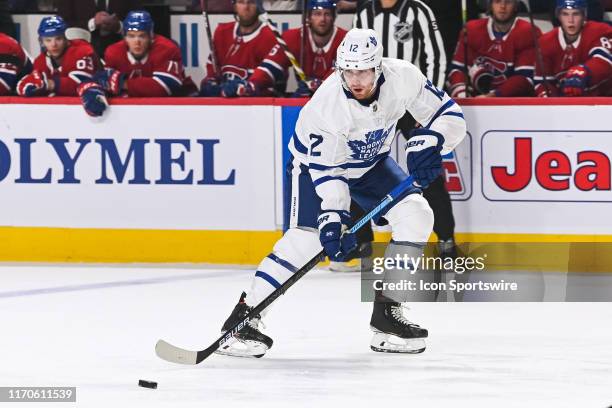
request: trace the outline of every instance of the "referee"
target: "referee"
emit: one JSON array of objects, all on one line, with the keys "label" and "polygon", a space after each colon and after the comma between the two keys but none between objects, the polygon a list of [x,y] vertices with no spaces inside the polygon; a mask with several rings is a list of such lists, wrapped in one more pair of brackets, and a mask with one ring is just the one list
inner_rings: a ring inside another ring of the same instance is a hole
[{"label": "referee", "polygon": [[[406,60],[412,63],[439,89],[443,89],[447,60],[443,41],[433,11],[420,0],[369,0],[358,9],[353,23],[354,27],[373,29],[380,34],[383,42],[383,56]],[[443,258],[457,256],[454,238],[455,224],[450,197],[445,186],[445,178],[442,174],[426,188],[423,193],[434,213],[434,231],[438,237],[438,253]],[[397,123],[397,129],[407,138],[416,125],[416,120],[407,112]],[[361,214],[350,209],[353,217],[359,217]]]},{"label": "referee", "polygon": [[388,57],[406,60],[417,66],[428,79],[439,89],[443,89],[447,62],[442,38],[432,11],[426,4],[419,0],[370,0],[363,4],[356,13],[353,26],[359,28],[371,28],[380,34],[383,42],[383,57]]}]

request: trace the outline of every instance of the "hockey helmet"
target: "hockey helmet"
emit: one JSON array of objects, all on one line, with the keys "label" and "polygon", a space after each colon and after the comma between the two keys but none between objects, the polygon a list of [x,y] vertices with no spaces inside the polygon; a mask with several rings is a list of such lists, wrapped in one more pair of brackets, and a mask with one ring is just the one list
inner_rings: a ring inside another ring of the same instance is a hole
[{"label": "hockey helmet", "polygon": [[337,50],[336,67],[340,75],[344,89],[349,89],[343,74],[343,70],[364,70],[375,69],[374,85],[382,73],[383,47],[377,32],[371,29],[352,28],[346,35]]},{"label": "hockey helmet", "polygon": [[581,10],[585,18],[587,14],[587,4],[586,0],[556,0],[556,4],[555,13],[557,17],[561,9],[574,9]]},{"label": "hockey helmet", "polygon": [[144,31],[150,34],[151,37],[153,37],[154,29],[154,23],[150,14],[146,11],[139,10],[141,11],[133,11],[129,12],[123,22],[123,29],[124,35],[129,31]]},{"label": "hockey helmet", "polygon": [[38,29],[38,33],[39,37],[45,37],[64,36],[67,28],[67,24],[62,17],[57,15],[54,15],[43,18],[40,23]]},{"label": "hockey helmet", "polygon": [[336,2],[332,0],[308,0],[307,7],[308,10],[323,9],[328,9],[335,10],[336,8]]}]

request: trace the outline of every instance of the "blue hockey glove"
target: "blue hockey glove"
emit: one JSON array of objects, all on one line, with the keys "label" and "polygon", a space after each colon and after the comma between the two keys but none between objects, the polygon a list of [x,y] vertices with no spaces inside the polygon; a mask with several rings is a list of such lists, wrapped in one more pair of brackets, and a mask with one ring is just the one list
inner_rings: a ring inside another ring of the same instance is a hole
[{"label": "blue hockey glove", "polygon": [[311,97],[318,88],[323,82],[319,79],[315,79],[303,81],[298,81],[298,86],[296,90],[292,95],[292,97]]},{"label": "blue hockey glove", "polygon": [[411,131],[406,145],[407,163],[409,174],[413,176],[414,180],[420,187],[425,188],[442,173],[442,157],[440,153],[442,149],[444,138],[440,133],[424,128],[419,128]]},{"label": "blue hockey glove", "polygon": [[332,261],[341,262],[357,247],[357,240],[355,234],[346,233],[342,235],[343,231],[350,222],[350,214],[346,211],[327,211],[321,213],[318,218],[319,238],[325,252]]},{"label": "blue hockey glove", "polygon": [[101,88],[107,92],[112,96],[116,96],[120,95],[123,89],[124,78],[124,74],[119,71],[115,69],[110,68],[106,68],[99,71],[94,75],[93,79]]},{"label": "blue hockey glove", "polygon": [[578,65],[568,69],[564,77],[561,81],[561,92],[563,96],[574,97],[583,96],[590,82],[590,73],[588,68],[584,65]]},{"label": "blue hockey glove", "polygon": [[205,97],[219,97],[221,93],[221,86],[216,78],[204,78],[201,83],[200,87],[200,91],[199,95]]},{"label": "blue hockey glove", "polygon": [[87,114],[94,117],[98,117],[102,115],[108,106],[108,103],[103,88],[95,82],[88,82],[86,83],[82,83],[78,86],[77,91],[83,106]]},{"label": "blue hockey glove", "polygon": [[221,95],[225,97],[236,97],[257,96],[257,90],[256,86],[252,82],[240,79],[234,79],[224,82],[221,86]]}]

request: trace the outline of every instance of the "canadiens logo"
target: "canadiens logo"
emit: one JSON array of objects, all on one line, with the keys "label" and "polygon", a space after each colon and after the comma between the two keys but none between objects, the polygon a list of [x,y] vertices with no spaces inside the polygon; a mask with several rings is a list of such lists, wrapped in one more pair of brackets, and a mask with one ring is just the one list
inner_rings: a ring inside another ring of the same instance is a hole
[{"label": "canadiens logo", "polygon": [[244,68],[232,65],[224,65],[222,68],[222,72],[224,79],[229,80],[238,79],[242,79],[244,80],[248,78],[252,70],[248,70]]},{"label": "canadiens logo", "polygon": [[494,80],[493,85],[497,85],[505,80],[508,73],[508,67],[506,63],[487,56],[481,56],[475,59],[474,64],[483,66],[487,71],[493,73]]},{"label": "canadiens logo", "polygon": [[394,31],[393,36],[396,41],[403,43],[408,41],[411,39],[413,31],[413,25],[409,23],[405,22],[399,22],[394,24]]},{"label": "canadiens logo", "polygon": [[472,142],[470,133],[468,132],[464,141],[451,152],[443,157],[443,165],[446,188],[453,201],[464,201],[470,198],[472,194],[472,161],[471,146]]},{"label": "canadiens logo", "polygon": [[366,133],[365,137],[365,141],[357,140],[348,141],[348,144],[353,153],[351,157],[358,160],[368,160],[374,158],[379,152],[388,136],[396,125],[392,125],[389,129],[385,130],[383,129],[379,129]]}]

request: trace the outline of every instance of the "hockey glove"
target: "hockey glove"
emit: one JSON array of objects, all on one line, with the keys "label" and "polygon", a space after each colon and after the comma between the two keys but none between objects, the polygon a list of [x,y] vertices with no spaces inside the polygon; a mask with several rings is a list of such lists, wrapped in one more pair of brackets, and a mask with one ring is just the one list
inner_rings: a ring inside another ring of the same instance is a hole
[{"label": "hockey glove", "polygon": [[224,82],[221,86],[221,95],[225,97],[238,97],[257,96],[257,90],[256,86],[252,82],[240,79],[234,79]]},{"label": "hockey glove", "polygon": [[48,79],[46,73],[34,70],[33,72],[25,76],[18,82],[17,87],[17,94],[21,96],[30,97],[39,96],[43,96],[46,92],[48,88]]},{"label": "hockey glove", "polygon": [[94,81],[104,90],[111,96],[116,96],[120,95],[123,89],[124,79],[124,74],[117,70],[111,68],[107,68],[97,72],[94,76]]},{"label": "hockey glove", "polygon": [[108,105],[104,90],[97,82],[92,82],[80,83],[76,91],[81,99],[81,102],[87,114],[94,117],[102,116]]},{"label": "hockey glove", "polygon": [[487,68],[486,65],[477,63],[470,67],[468,73],[470,77],[471,82],[475,90],[480,94],[487,94],[491,91],[493,79],[493,74],[490,69]]},{"label": "hockey glove", "polygon": [[442,159],[441,152],[444,141],[443,136],[439,133],[426,128],[419,128],[411,131],[406,145],[407,165],[409,173],[413,176],[414,180],[420,187],[425,188],[442,173]]},{"label": "hockey glove", "polygon": [[296,90],[292,95],[292,97],[311,97],[321,84],[323,82],[319,79],[315,79],[303,81],[298,81],[298,86]]},{"label": "hockey glove", "polygon": [[347,211],[325,211],[320,214],[318,218],[319,237],[320,242],[331,261],[341,262],[353,251],[357,248],[357,240],[355,234],[349,233],[342,234],[351,220],[350,215]]},{"label": "hockey glove", "polygon": [[216,78],[204,78],[201,83],[200,87],[200,91],[199,95],[203,97],[219,97],[221,93],[221,88],[219,83]]},{"label": "hockey glove", "polygon": [[588,67],[584,65],[578,65],[570,68],[566,73],[564,77],[561,81],[561,92],[563,96],[574,97],[583,96],[589,84],[590,74]]}]

